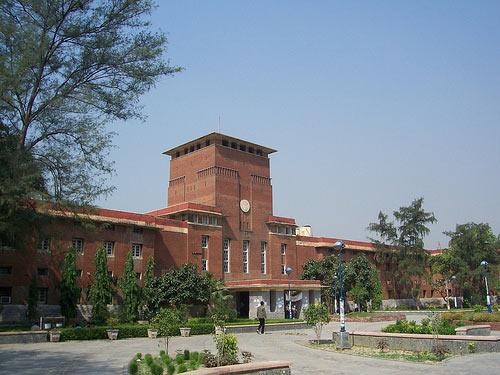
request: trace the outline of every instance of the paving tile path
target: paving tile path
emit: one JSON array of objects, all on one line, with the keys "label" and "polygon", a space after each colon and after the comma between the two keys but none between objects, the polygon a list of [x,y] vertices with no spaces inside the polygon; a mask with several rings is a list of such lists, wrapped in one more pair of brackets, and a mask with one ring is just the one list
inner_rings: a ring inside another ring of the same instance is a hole
[{"label": "paving tile path", "polygon": [[[500,366],[500,353],[470,355],[456,357],[439,364],[421,364],[383,360],[317,350],[305,347],[299,343],[313,338],[312,330],[297,330],[293,331],[272,332],[261,335],[254,333],[237,334],[240,349],[252,352],[255,361],[276,360],[292,361],[292,374],[354,374],[359,375],[420,374],[430,375],[450,373],[454,375],[467,374],[496,374]],[[140,338],[114,341],[105,340],[50,343],[0,345],[0,374],[124,374],[126,364],[135,353],[157,353],[164,347],[161,339],[155,340]],[[203,335],[186,338],[176,337],[171,340],[169,350],[171,354],[180,349],[200,350],[207,349],[215,351],[211,335]],[[353,330],[377,331],[388,323],[348,323],[348,329]],[[331,332],[338,329],[338,323],[330,323],[324,330],[322,338],[331,338]]]}]

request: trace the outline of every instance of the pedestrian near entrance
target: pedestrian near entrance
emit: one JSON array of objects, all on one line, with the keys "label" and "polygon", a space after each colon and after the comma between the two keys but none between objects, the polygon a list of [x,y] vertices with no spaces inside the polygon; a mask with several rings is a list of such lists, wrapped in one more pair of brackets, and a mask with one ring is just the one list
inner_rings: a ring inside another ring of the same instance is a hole
[{"label": "pedestrian near entrance", "polygon": [[267,318],[266,311],[263,300],[262,302],[261,300],[260,305],[257,309],[257,317],[259,320],[259,326],[257,330],[257,333],[262,334],[264,334],[265,322],[266,316]]}]

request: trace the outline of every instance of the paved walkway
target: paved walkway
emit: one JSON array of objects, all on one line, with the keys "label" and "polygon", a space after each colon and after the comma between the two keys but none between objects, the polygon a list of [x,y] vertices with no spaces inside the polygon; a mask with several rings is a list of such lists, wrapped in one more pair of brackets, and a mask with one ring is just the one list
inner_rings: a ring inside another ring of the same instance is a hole
[{"label": "paved walkway", "polygon": [[[486,374],[490,375],[496,373],[500,367],[500,354],[479,354],[456,357],[439,364],[430,365],[391,361],[316,350],[305,347],[299,343],[314,337],[311,329],[294,331],[272,332],[261,335],[254,333],[238,334],[240,350],[253,352],[255,361],[276,360],[292,361],[292,374],[404,374],[423,374],[428,375],[450,373],[454,375]],[[125,365],[136,352],[157,354],[163,347],[163,339],[153,340],[144,338],[113,341],[107,340],[5,345],[0,345],[0,374],[123,374]],[[173,353],[178,349],[200,350],[207,349],[215,351],[211,335],[204,335],[187,338],[176,337],[171,340],[169,351]],[[352,323],[347,325],[349,330],[378,330],[388,323]],[[338,323],[330,323],[325,329],[322,336],[326,339],[331,337],[331,332],[338,329]]]}]

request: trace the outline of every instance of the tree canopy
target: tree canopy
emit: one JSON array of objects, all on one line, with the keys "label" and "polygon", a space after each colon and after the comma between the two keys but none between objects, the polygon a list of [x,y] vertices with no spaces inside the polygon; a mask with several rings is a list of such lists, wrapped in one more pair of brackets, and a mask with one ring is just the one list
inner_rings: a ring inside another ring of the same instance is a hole
[{"label": "tree canopy", "polygon": [[378,251],[378,262],[388,264],[391,275],[397,298],[413,298],[418,303],[422,283],[428,278],[428,254],[424,248],[424,238],[430,231],[428,225],[437,221],[433,213],[425,211],[423,207],[423,197],[416,199],[408,206],[404,206],[393,212],[395,221],[390,221],[387,214],[380,212],[378,216],[378,222],[368,224],[368,229],[378,235],[378,239],[370,238]]},{"label": "tree canopy", "polygon": [[[113,121],[142,117],[138,98],[152,87],[160,77],[174,74],[181,68],[170,66],[163,58],[167,40],[164,34],[151,31],[149,20],[153,7],[152,0],[5,0],[0,3],[0,129],[3,137],[8,137],[9,147],[14,146],[17,153],[27,160],[32,159],[35,163],[27,163],[28,170],[18,174],[27,178],[21,196],[31,197],[37,192],[47,193],[51,198],[85,204],[92,202],[97,196],[108,193],[113,188],[107,184],[107,178],[112,171],[112,163],[106,159],[112,141],[106,125]],[[11,194],[15,199],[20,193],[15,191]],[[2,175],[1,188],[6,186]]]}]

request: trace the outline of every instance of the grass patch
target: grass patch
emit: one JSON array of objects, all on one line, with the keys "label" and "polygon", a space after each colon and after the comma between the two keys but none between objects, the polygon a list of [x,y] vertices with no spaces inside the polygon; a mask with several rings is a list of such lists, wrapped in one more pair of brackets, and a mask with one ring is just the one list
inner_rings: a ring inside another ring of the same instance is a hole
[{"label": "grass patch", "polygon": [[369,317],[374,315],[373,313],[369,312],[362,311],[360,312],[352,312],[347,314],[348,317]]},{"label": "grass patch", "polygon": [[31,331],[31,326],[0,326],[0,332],[16,332],[27,331]]},{"label": "grass patch", "polygon": [[383,351],[374,348],[355,346],[348,350],[343,350],[337,349],[335,344],[318,344],[310,343],[306,345],[312,348],[341,353],[382,359],[402,361],[422,363],[436,363],[453,356],[452,354],[447,354],[442,357],[438,357],[434,353],[428,352],[417,352],[401,350],[394,350],[388,349]]}]

